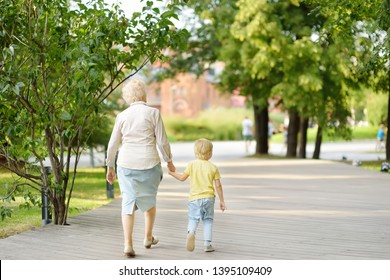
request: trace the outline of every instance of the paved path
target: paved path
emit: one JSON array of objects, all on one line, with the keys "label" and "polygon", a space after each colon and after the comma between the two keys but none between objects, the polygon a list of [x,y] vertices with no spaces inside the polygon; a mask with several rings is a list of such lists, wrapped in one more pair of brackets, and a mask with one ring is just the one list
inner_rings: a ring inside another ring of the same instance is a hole
[{"label": "paved path", "polygon": [[[332,142],[322,143],[321,148],[320,159],[331,160],[341,160],[345,157],[348,161],[361,160],[359,161],[376,160],[385,160],[385,152],[376,152],[375,150],[376,140],[364,140],[362,141]],[[223,141],[219,142],[214,142],[215,149],[214,153],[217,160],[235,159],[244,157],[255,152],[255,144],[253,141],[248,154],[245,150],[245,146],[243,141]],[[193,142],[180,142],[172,144],[175,160],[183,160],[185,161],[193,157]],[[100,166],[104,165],[104,160],[105,156],[103,152],[99,151],[95,151],[93,160],[92,160],[88,151],[80,158],[79,167],[88,167],[93,165]],[[284,156],[286,155],[286,150],[281,143],[274,143],[270,142],[269,153],[273,155]],[[314,150],[314,143],[307,143],[307,158],[311,158]],[[50,165],[49,160],[46,164]]]},{"label": "paved path", "polygon": [[[214,228],[214,245],[217,251],[205,254],[202,249],[202,230],[201,223],[197,236],[197,246],[194,252],[185,251],[186,223],[186,200],[189,182],[181,183],[165,175],[158,194],[158,214],[154,232],[161,242],[150,250],[143,249],[143,216],[137,211],[134,237],[135,251],[139,260],[165,259],[172,260],[200,259],[239,260],[350,260],[359,259],[390,260],[390,175],[366,170],[350,165],[323,160],[262,160],[233,155],[229,157],[220,156],[224,149],[216,144],[215,149],[215,162],[220,168],[225,196],[228,210],[223,213],[216,209]],[[117,198],[110,204],[69,219],[70,226],[58,226],[50,225],[0,240],[0,260],[32,259],[39,260],[51,259],[64,260],[122,260],[122,233],[120,219],[120,199]],[[176,166],[182,171],[189,156],[177,156]],[[173,147],[177,155],[179,150],[190,147]]]}]

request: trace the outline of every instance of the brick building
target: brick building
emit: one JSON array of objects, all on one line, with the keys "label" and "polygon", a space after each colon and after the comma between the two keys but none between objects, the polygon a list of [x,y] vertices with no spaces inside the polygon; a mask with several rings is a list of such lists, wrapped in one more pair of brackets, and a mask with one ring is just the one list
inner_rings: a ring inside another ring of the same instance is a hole
[{"label": "brick building", "polygon": [[148,86],[148,104],[152,106],[160,109],[162,115],[167,116],[173,116],[194,117],[201,111],[209,108],[218,106],[229,107],[243,107],[245,104],[245,98],[236,94],[223,94],[215,87],[216,79],[218,72],[218,68],[215,68],[207,73],[199,77],[193,74],[187,73],[178,74],[175,78],[165,80],[159,83],[153,83]]}]

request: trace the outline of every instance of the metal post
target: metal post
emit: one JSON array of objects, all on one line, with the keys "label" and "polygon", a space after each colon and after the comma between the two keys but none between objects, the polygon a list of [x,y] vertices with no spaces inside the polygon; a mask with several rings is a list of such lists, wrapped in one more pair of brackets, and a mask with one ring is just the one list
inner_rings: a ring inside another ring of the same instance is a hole
[{"label": "metal post", "polygon": [[106,188],[107,198],[114,198],[114,185],[109,183],[110,182],[106,181]]},{"label": "metal post", "polygon": [[95,167],[94,151],[93,149],[95,148],[91,147],[89,148],[90,156],[90,161],[91,167]]},{"label": "metal post", "polygon": [[[42,225],[46,225],[51,223],[52,221],[52,217],[49,204],[49,200],[47,196],[47,191],[42,185],[41,199],[42,197]],[[48,175],[52,172],[51,171],[50,166],[46,166],[44,169],[45,174]]]}]

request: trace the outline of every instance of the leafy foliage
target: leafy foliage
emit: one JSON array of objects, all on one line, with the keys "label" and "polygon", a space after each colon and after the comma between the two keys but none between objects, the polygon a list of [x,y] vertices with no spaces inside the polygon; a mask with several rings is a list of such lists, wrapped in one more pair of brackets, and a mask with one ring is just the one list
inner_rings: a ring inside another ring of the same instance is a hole
[{"label": "leafy foliage", "polygon": [[[132,18],[127,18],[116,4],[111,9],[101,0],[90,1],[87,5],[79,0],[73,1],[74,5],[65,0],[52,1],[36,0],[12,0],[0,3],[0,40],[2,58],[0,62],[0,134],[6,136],[0,140],[0,156],[7,160],[0,165],[26,179],[29,185],[48,194],[53,207],[56,224],[65,224],[79,159],[84,146],[96,125],[100,122],[107,97],[126,80],[134,75],[148,63],[164,58],[161,50],[170,46],[175,48],[185,43],[188,33],[184,30],[174,30],[171,19],[177,18],[178,7],[170,3],[164,11],[154,7],[152,1],[147,1],[141,13],[133,13]],[[45,172],[46,158],[50,161],[52,171],[50,175]]]},{"label": "leafy foliage", "polygon": [[[285,1],[231,0],[203,0],[191,2],[187,5],[194,11],[196,20],[186,20],[192,35],[184,52],[176,53],[170,62],[170,67],[163,77],[173,77],[177,72],[186,71],[194,72],[198,75],[209,69],[213,62],[221,60],[224,64],[224,70],[219,78],[219,86],[226,92],[239,91],[240,95],[245,95],[254,108],[256,122],[261,124],[264,115],[259,112],[264,108],[268,108],[269,97],[277,97],[284,109],[298,112],[301,117],[311,118],[331,134],[338,134],[350,137],[348,122],[350,115],[350,94],[358,85],[357,73],[359,69],[353,64],[360,58],[370,54],[371,41],[361,36],[356,39],[347,40],[331,36],[328,25],[331,14],[315,12],[320,9],[320,3],[313,1],[283,0]],[[267,151],[267,145],[260,140],[266,138],[267,127],[259,125],[257,129],[257,142],[264,146],[262,152]]]},{"label": "leafy foliage", "polygon": [[[390,56],[390,40],[389,36],[390,26],[390,0],[375,0],[371,1],[357,0],[353,1],[315,0],[306,0],[307,3],[315,4],[316,8],[311,11],[316,15],[324,15],[327,19],[325,27],[326,35],[334,40],[345,41],[348,45],[347,52],[354,57],[355,61],[356,75],[363,84],[379,93],[385,93],[388,95],[386,119],[387,119],[387,127],[390,127],[390,118],[388,117],[390,113],[390,76],[389,72]],[[386,148],[386,157],[390,160],[390,137],[387,137]],[[355,50],[360,50],[364,55],[358,56],[353,55]]]}]

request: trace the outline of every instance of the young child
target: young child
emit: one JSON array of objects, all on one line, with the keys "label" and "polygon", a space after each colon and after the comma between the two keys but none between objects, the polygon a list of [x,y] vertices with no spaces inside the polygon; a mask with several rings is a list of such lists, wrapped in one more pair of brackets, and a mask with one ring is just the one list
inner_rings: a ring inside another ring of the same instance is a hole
[{"label": "young child", "polygon": [[223,194],[222,186],[220,180],[220,174],[218,168],[208,160],[212,157],[213,144],[208,140],[203,138],[195,141],[194,148],[196,159],[188,163],[184,173],[170,172],[168,173],[180,181],[184,181],[190,176],[190,190],[188,206],[188,222],[186,246],[188,251],[193,251],[195,247],[195,236],[197,227],[200,219],[202,219],[204,231],[204,252],[211,252],[215,250],[211,244],[212,238],[212,231],[214,212],[215,195],[214,184],[217,191],[220,202],[220,208],[223,212],[226,209]]}]

